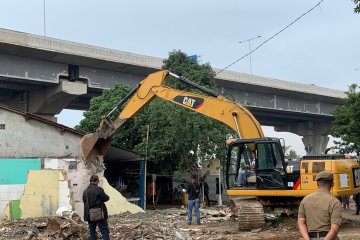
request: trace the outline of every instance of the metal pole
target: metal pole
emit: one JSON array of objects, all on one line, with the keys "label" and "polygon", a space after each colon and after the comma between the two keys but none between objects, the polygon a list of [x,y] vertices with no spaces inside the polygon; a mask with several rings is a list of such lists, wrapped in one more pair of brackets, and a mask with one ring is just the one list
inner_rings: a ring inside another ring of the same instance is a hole
[{"label": "metal pole", "polygon": [[221,183],[222,185],[221,180],[221,163],[219,159],[220,166],[219,169],[219,204],[221,207],[222,203],[222,198]]},{"label": "metal pole", "polygon": [[249,42],[249,52],[250,56],[249,54],[250,64],[250,72],[252,76],[252,67],[251,52],[251,40],[247,41]]},{"label": "metal pole", "polygon": [[146,188],[147,172],[147,153],[148,149],[149,133],[149,125],[147,125],[146,143],[145,159],[144,162],[144,210],[146,210],[146,205],[147,201],[146,194]]},{"label": "metal pole", "polygon": [[46,0],[44,0],[43,3],[43,12],[44,20],[43,18],[44,24],[44,36],[46,36]]},{"label": "metal pole", "polygon": [[255,39],[262,37],[260,35],[256,37],[255,37],[245,40],[239,42],[237,43],[241,43],[248,42],[249,48],[249,52],[250,68],[250,72],[252,76],[252,66],[251,51],[251,41]]}]

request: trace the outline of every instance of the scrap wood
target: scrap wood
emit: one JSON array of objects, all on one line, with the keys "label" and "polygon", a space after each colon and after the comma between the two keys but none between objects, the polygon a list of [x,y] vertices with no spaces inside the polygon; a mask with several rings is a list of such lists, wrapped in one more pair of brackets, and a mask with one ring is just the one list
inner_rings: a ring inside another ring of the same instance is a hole
[{"label": "scrap wood", "polygon": [[62,229],[66,228],[72,224],[68,223],[67,223],[63,225],[62,224],[61,229]]},{"label": "scrap wood", "polygon": [[186,228],[188,229],[184,228],[180,228],[178,229],[186,232],[198,232],[203,230],[204,229],[196,228]]},{"label": "scrap wood", "polygon": [[229,217],[210,217],[206,219],[209,221],[226,221],[230,219]]},{"label": "scrap wood", "polygon": [[135,225],[135,226],[130,229],[132,230],[138,228],[142,223],[141,222]]},{"label": "scrap wood", "polygon": [[51,218],[49,219],[48,220],[46,228],[47,231],[56,231],[61,229],[61,227],[59,223],[56,219]]}]

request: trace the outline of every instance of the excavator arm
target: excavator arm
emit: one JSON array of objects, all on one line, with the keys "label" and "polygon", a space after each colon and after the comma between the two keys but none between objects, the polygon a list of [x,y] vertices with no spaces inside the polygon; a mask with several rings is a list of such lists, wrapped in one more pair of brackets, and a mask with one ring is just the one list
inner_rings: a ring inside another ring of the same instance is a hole
[{"label": "excavator arm", "polygon": [[[95,133],[85,135],[82,141],[82,147],[83,157],[86,162],[100,155],[104,156],[111,142],[111,137],[116,131],[127,119],[131,118],[140,111],[156,97],[160,98],[166,101],[172,102],[178,105],[189,109],[217,120],[225,124],[237,132],[240,138],[260,138],[264,137],[260,124],[250,112],[241,105],[227,99],[223,96],[215,93],[183,77],[180,77],[165,70],[152,73],[146,78],[122,100],[118,104],[107,116],[103,117],[99,127]],[[168,75],[171,75],[186,83],[191,85],[211,96],[206,96],[179,90],[171,88],[165,85]],[[119,109],[123,104],[126,104],[115,121],[111,121],[111,116],[115,110]]]}]

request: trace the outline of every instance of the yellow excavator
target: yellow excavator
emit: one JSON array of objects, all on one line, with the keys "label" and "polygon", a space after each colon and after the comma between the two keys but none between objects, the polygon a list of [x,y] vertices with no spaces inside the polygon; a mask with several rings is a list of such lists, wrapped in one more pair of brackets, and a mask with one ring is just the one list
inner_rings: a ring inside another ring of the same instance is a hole
[{"label": "yellow excavator", "polygon": [[[280,211],[280,213],[296,209],[299,203],[303,197],[317,190],[315,176],[322,171],[331,171],[334,175],[334,186],[331,193],[337,197],[355,194],[360,192],[360,174],[359,165],[354,159],[346,159],[344,155],[334,154],[325,154],[313,156],[305,156],[299,161],[285,161],[283,149],[280,139],[276,138],[265,137],[258,121],[246,108],[239,104],[229,100],[222,95],[214,92],[185,78],[172,73],[166,70],[162,70],[149,75],[142,81],[102,119],[99,127],[95,133],[85,135],[82,141],[82,150],[84,162],[96,161],[99,156],[104,156],[111,143],[111,138],[116,131],[127,119],[131,118],[155,98],[157,97],[215,119],[225,124],[237,132],[237,139],[228,140],[228,150],[225,171],[225,181],[233,212],[233,216],[239,220],[239,229],[244,230],[260,228],[265,224],[264,213]],[[168,76],[172,76],[206,94],[202,95],[178,90],[165,85]],[[115,121],[111,121],[111,116],[117,110],[126,104]],[[243,177],[242,182],[239,185],[239,177]],[[252,165],[252,168],[243,167]],[[244,172],[239,175],[240,169]]]}]

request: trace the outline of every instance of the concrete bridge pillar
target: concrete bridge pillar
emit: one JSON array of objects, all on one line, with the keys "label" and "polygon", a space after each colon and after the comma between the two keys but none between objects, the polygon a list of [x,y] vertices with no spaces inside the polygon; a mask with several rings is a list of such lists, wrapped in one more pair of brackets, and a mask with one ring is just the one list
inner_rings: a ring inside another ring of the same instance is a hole
[{"label": "concrete bridge pillar", "polygon": [[275,131],[285,131],[294,133],[298,135],[302,136],[302,140],[304,144],[304,148],[307,154],[307,155],[316,154],[323,154],[326,150],[329,139],[328,135],[330,134],[331,124],[326,122],[303,121],[296,124],[274,126]]}]

